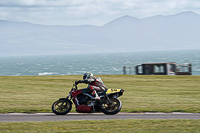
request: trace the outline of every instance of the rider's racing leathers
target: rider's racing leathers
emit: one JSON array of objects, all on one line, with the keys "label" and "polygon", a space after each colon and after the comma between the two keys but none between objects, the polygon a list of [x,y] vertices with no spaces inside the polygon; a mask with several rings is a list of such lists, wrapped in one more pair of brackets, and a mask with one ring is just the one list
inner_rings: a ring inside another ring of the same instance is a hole
[{"label": "rider's racing leathers", "polygon": [[88,84],[88,87],[86,87],[92,91],[91,93],[94,97],[95,95],[95,99],[100,99],[97,93],[98,92],[104,91],[108,89],[107,88],[104,84],[100,77],[98,77],[90,76],[88,79],[76,81],[76,84],[80,83],[84,83]]}]

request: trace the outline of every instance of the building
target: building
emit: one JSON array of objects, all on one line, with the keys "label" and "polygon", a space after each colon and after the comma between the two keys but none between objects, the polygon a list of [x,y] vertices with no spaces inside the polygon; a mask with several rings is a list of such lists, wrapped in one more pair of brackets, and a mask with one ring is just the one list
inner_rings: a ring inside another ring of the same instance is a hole
[{"label": "building", "polygon": [[124,74],[129,74],[146,75],[192,75],[192,70],[191,65],[190,63],[178,64],[174,63],[176,62],[169,62],[165,63],[145,63],[140,65],[134,66],[124,66],[123,68]]}]

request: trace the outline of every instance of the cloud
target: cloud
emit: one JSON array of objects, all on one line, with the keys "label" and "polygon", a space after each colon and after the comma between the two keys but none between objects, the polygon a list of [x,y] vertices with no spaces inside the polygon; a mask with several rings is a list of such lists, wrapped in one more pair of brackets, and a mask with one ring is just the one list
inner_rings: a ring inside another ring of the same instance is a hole
[{"label": "cloud", "polygon": [[169,15],[189,10],[200,14],[200,1],[196,0],[94,0],[36,0],[0,0],[0,19],[16,21],[22,21],[34,23],[39,24],[48,24],[52,25],[56,24],[61,25],[59,24],[66,25],[79,25],[83,24],[102,25],[114,19],[125,15],[129,15],[134,17],[141,18],[150,17],[156,15]]},{"label": "cloud", "polygon": [[7,0],[5,1],[0,1],[0,5],[2,6],[9,7],[53,7],[72,6],[81,5],[83,2],[84,4],[84,2],[72,0],[71,1],[61,0],[14,0],[16,1],[11,0]]}]

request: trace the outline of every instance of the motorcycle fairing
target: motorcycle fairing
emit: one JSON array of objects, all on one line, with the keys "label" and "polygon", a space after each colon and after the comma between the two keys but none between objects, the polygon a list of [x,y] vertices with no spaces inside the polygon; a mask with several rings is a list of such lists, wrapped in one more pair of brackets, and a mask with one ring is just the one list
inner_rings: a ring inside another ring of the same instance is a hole
[{"label": "motorcycle fairing", "polygon": [[116,98],[122,95],[123,95],[124,90],[122,89],[108,89],[106,93],[106,95],[110,98]]},{"label": "motorcycle fairing", "polygon": [[106,93],[107,94],[114,93],[121,92],[125,91],[122,89],[108,89]]},{"label": "motorcycle fairing", "polygon": [[82,91],[80,90],[76,90],[74,91],[70,94],[74,97],[78,97],[76,96],[82,93]]}]

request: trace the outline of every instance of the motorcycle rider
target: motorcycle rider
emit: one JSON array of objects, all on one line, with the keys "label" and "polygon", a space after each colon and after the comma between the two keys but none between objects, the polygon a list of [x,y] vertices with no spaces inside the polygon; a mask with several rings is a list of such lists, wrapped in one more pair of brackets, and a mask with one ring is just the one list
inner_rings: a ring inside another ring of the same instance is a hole
[{"label": "motorcycle rider", "polygon": [[98,95],[97,90],[98,92],[107,90],[107,88],[104,84],[100,77],[97,77],[93,76],[93,74],[89,72],[85,73],[83,76],[83,80],[81,80],[75,81],[75,84],[78,85],[79,83],[83,83],[88,84],[88,87],[86,87],[92,91],[91,94],[95,97],[94,99],[100,100],[100,97]]}]

